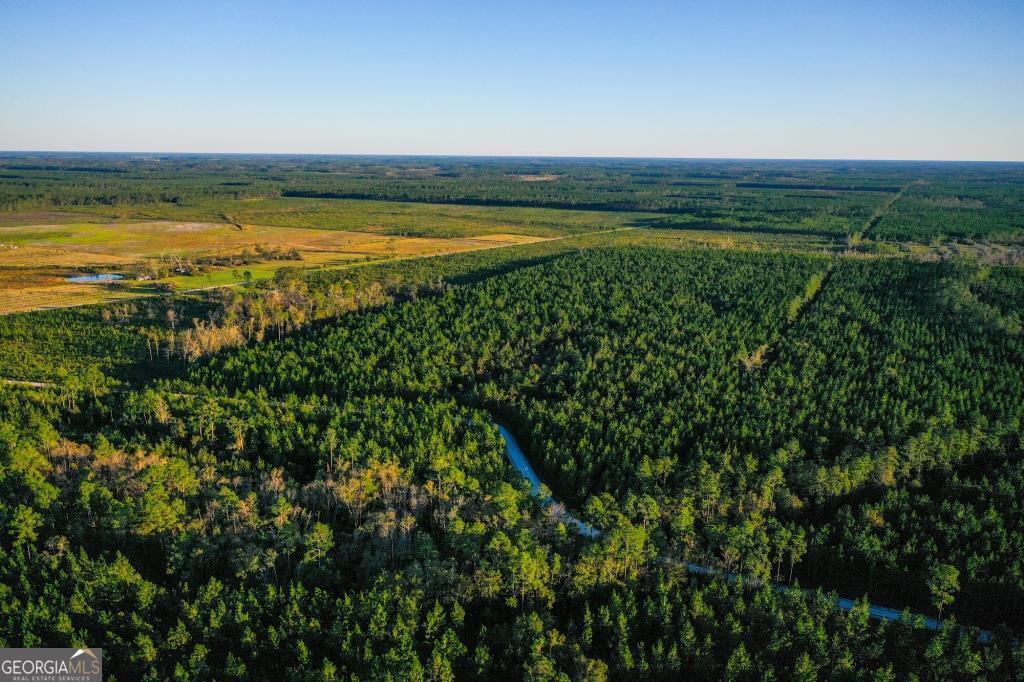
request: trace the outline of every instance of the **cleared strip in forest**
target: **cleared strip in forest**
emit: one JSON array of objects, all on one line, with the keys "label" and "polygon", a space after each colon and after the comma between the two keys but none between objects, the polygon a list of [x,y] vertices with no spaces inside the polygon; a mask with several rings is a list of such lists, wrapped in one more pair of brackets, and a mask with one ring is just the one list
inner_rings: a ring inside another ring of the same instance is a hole
[{"label": "cleared strip in forest", "polygon": [[[543,496],[542,484],[515,438],[505,427],[495,422],[505,443],[506,457],[516,470],[530,483],[532,494],[541,499],[544,505],[554,507],[557,519],[566,525],[574,527],[578,534],[589,539],[599,539],[602,532],[572,515],[564,506],[549,495]],[[723,578],[756,589],[766,584],[779,593],[796,592],[808,596],[814,595],[813,590],[791,586],[780,582],[766,581],[726,571],[710,566],[686,562],[685,567],[689,573]],[[946,627],[944,623],[932,617],[875,604],[868,603],[868,616],[873,619],[892,622],[901,621],[908,615],[914,621],[922,620],[925,628],[931,630],[940,630]],[[832,601],[841,610],[849,612],[857,608],[858,600],[837,596]],[[989,642],[992,638],[992,632],[979,628],[978,633],[979,642]]]},{"label": "cleared strip in forest", "polygon": [[[795,297],[790,301],[787,311],[787,319],[779,331],[778,337],[780,341],[796,323],[804,311],[817,300],[822,289],[828,281],[835,266],[835,261],[831,261],[825,269],[812,275],[806,284],[803,293]],[[740,360],[748,371],[762,368],[769,360],[771,356],[771,346],[767,343],[760,346],[749,356]]]},{"label": "cleared strip in forest", "polygon": [[898,192],[889,199],[877,210],[872,215],[865,224],[861,231],[851,236],[852,243],[858,243],[863,239],[869,237],[869,233],[876,227],[884,216],[912,185],[924,184],[922,180],[916,180],[901,187]]}]

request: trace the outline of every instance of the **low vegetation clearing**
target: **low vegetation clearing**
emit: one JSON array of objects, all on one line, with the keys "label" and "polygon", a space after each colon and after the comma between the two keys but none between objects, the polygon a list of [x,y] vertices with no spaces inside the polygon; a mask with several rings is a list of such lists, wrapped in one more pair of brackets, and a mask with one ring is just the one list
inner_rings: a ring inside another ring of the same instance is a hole
[{"label": "low vegetation clearing", "polygon": [[[230,285],[246,281],[272,278],[281,267],[323,268],[346,267],[363,262],[436,255],[542,241],[542,237],[505,232],[453,238],[390,235],[366,232],[205,222],[151,221],[146,222],[104,222],[0,225],[0,314],[52,307],[80,305],[156,293],[168,289],[192,289]],[[79,284],[68,282],[67,278],[85,272],[115,272],[127,274],[122,282]]]}]

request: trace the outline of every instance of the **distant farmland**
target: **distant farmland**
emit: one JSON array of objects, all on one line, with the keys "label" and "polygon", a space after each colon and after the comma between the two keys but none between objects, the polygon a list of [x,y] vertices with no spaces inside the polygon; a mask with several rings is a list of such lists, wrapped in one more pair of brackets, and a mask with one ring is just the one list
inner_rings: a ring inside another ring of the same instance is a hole
[{"label": "distant farmland", "polygon": [[[0,226],[0,313],[100,302],[129,296],[150,295],[168,287],[186,289],[230,285],[249,279],[267,279],[283,267],[342,267],[364,262],[444,254],[540,240],[544,238],[512,233],[485,233],[478,236],[449,238],[408,236],[324,229],[233,224],[221,222],[179,222],[167,220],[139,222],[76,222]],[[90,272],[125,274],[122,282],[77,284],[66,281],[69,276]]]}]

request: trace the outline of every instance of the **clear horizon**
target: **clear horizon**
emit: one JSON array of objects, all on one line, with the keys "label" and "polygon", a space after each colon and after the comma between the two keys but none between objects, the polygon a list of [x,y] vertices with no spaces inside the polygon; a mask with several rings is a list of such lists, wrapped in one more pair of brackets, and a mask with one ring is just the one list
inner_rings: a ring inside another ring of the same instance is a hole
[{"label": "clear horizon", "polygon": [[756,4],[722,3],[710,8],[669,3],[641,3],[627,8],[605,3],[520,4],[512,8],[450,3],[428,8],[418,4],[382,3],[369,6],[314,2],[245,4],[184,2],[172,7],[115,2],[79,3],[46,1],[29,4],[0,2],[0,82],[8,103],[0,112],[0,148],[12,152],[53,152],[568,158],[1024,162],[1024,2],[860,3],[793,3],[769,9]]},{"label": "clear horizon", "polygon": [[971,164],[1024,165],[1024,159],[956,159],[886,158],[790,157],[709,156],[699,157],[671,156],[589,156],[497,154],[397,153],[373,153],[323,152],[205,151],[121,150],[59,149],[0,149],[0,156],[9,155],[59,156],[63,155],[188,156],[253,156],[354,158],[411,159],[474,159],[563,161],[702,161],[820,163],[838,162],[847,163]]}]

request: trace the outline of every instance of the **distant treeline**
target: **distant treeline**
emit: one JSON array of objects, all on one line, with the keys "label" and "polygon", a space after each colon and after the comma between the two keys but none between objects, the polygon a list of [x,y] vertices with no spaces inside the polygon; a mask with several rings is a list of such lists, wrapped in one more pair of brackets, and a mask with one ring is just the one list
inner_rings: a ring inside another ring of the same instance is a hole
[{"label": "distant treeline", "polygon": [[481,206],[525,206],[576,210],[666,213],[699,220],[713,220],[725,227],[737,226],[844,236],[861,234],[891,194],[908,185],[912,189],[880,218],[870,237],[893,240],[976,239],[1017,239],[1024,236],[1024,165],[1011,164],[670,160],[533,159],[139,155],[7,155],[0,155],[0,211],[101,207],[131,215],[134,207],[147,205],[147,215],[153,215],[155,206],[188,206],[219,201],[228,209],[233,202],[257,198],[369,199]]},{"label": "distant treeline", "polygon": [[818,185],[802,183],[779,183],[757,182],[736,182],[735,186],[739,188],[762,189],[793,189],[800,190],[833,191],[874,192],[899,192],[900,186],[847,185]]}]

